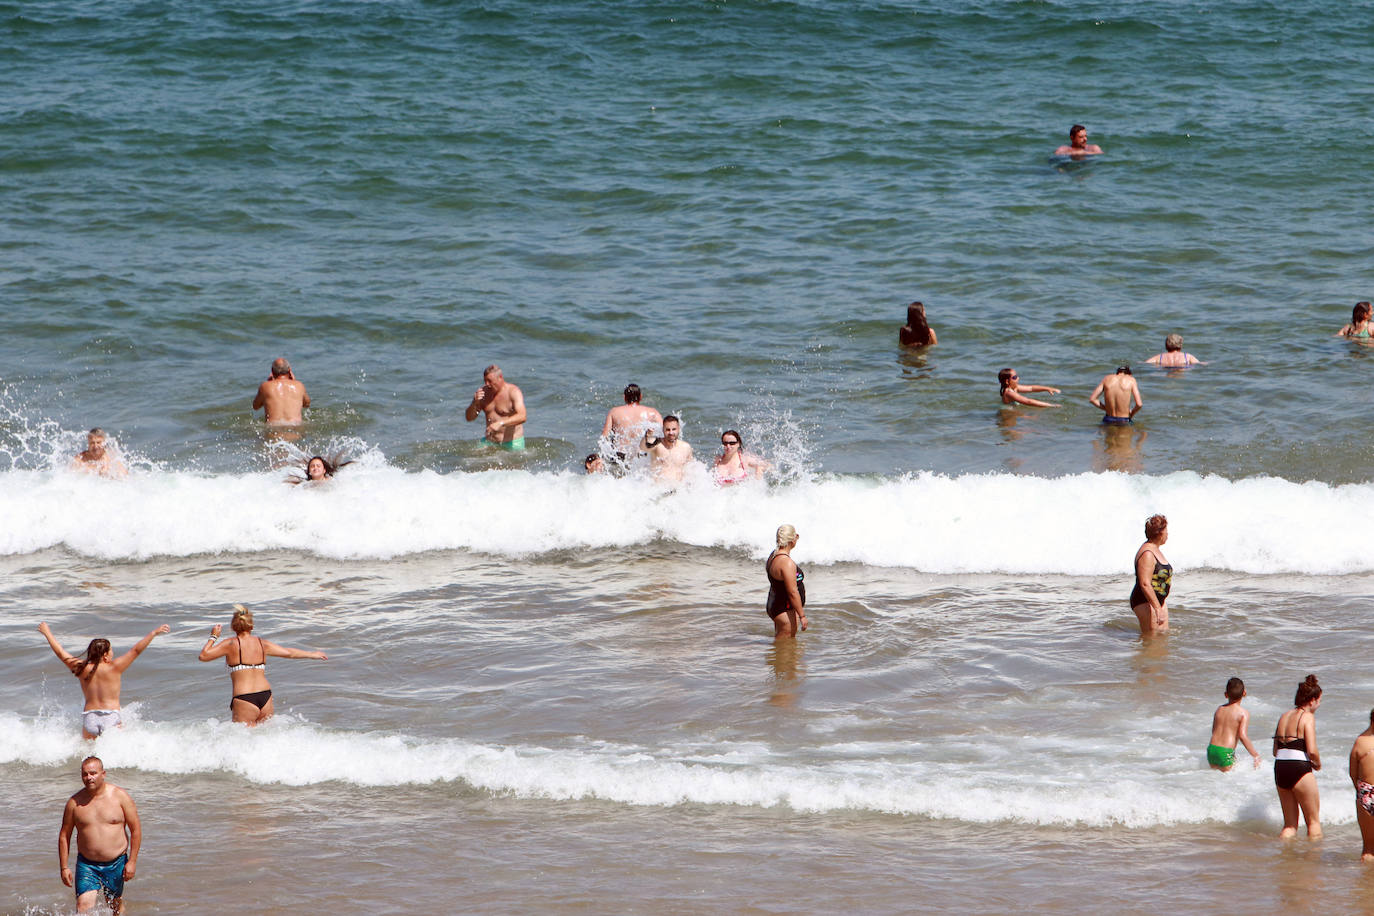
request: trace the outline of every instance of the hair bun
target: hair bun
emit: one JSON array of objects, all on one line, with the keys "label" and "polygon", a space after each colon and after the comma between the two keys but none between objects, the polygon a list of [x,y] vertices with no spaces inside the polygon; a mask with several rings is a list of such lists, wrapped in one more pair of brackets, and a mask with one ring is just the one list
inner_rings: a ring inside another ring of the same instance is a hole
[{"label": "hair bun", "polygon": [[1309,674],[1306,678],[1304,682],[1307,686],[1314,687],[1318,686],[1318,680],[1315,674]]}]

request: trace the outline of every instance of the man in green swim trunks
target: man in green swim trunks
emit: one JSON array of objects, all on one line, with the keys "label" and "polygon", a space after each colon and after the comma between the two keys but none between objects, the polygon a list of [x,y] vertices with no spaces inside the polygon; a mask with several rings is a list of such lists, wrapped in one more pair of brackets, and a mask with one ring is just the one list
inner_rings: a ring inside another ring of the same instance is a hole
[{"label": "man in green swim trunks", "polygon": [[1256,769],[1260,763],[1260,757],[1248,737],[1247,730],[1249,713],[1241,707],[1240,702],[1246,694],[1244,683],[1239,677],[1233,677],[1228,680],[1225,691],[1226,702],[1215,711],[1210,742],[1207,751],[1207,757],[1210,767],[1228,772],[1235,764],[1235,749],[1239,741],[1252,756]]},{"label": "man in green swim trunks", "polygon": [[479,415],[485,415],[485,435],[481,442],[510,451],[520,451],[525,449],[524,432],[523,426],[527,418],[523,395],[520,388],[505,381],[501,369],[494,363],[484,371],[484,384],[475,393],[465,412],[465,419],[470,422],[477,419]]}]

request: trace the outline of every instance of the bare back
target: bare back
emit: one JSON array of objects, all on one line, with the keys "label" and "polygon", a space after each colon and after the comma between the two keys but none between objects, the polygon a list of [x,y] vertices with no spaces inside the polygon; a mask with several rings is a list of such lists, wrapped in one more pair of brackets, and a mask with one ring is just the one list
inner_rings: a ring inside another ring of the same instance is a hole
[{"label": "bare back", "polygon": [[75,670],[76,676],[80,682],[85,700],[84,710],[117,710],[121,708],[120,703],[122,683],[122,674],[112,661],[105,661],[97,666],[85,665]]},{"label": "bare back", "polygon": [[626,404],[611,409],[608,413],[602,434],[611,438],[613,446],[617,451],[628,452],[633,448],[635,443],[646,431],[662,426],[662,416],[656,409],[638,404]]},{"label": "bare back", "polygon": [[1350,756],[1350,775],[1353,780],[1370,784],[1374,784],[1374,735],[1366,732],[1356,738]]},{"label": "bare back", "polygon": [[309,406],[310,400],[303,383],[292,378],[281,376],[268,379],[261,383],[253,403],[253,409],[265,408],[265,416],[267,424],[280,425],[295,425],[303,422],[303,409]]},{"label": "bare back", "polygon": [[1235,747],[1242,727],[1248,719],[1248,712],[1242,708],[1239,703],[1228,703],[1218,707],[1214,715],[1211,738],[1209,743],[1222,747]]},{"label": "bare back", "polygon": [[1128,417],[1131,413],[1131,406],[1133,396],[1138,400],[1138,387],[1133,377],[1122,374],[1118,374],[1105,378],[1103,384],[1103,400],[1106,406],[1108,415],[1114,417]]}]

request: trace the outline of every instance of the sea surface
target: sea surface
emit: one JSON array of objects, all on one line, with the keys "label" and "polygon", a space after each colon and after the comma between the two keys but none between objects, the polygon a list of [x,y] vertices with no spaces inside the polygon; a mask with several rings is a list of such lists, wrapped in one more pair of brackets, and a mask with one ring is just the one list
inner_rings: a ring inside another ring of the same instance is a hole
[{"label": "sea surface", "polygon": [[[1374,872],[1363,867],[1344,755],[1374,706],[1374,471],[1368,415],[1374,350],[1333,336],[1374,283],[1369,176],[1374,173],[1373,3],[1289,2],[562,2],[0,2],[0,836],[0,913],[69,913],[52,842],[82,756],[94,751],[139,803],[145,833],[130,912],[377,913],[1100,913],[1225,906],[1256,913],[1348,913],[1374,909]],[[708,463],[725,428],[773,465],[765,479],[720,489],[699,469],[680,486],[581,474],[625,383],[636,382]],[[1308,672],[1326,686],[1318,723],[1325,841],[1281,843],[1267,736]],[[195,655],[235,601],[249,605],[267,639],[328,653],[328,661],[270,661],[279,716],[255,731],[228,722],[229,678]],[[121,652],[162,622],[171,626],[124,676],[125,728],[89,744],[79,737],[80,690],[35,629],[43,620],[73,652],[102,635]],[[1146,516],[1168,515],[1172,633],[1143,643],[1126,598]],[[762,563],[782,522],[797,526],[812,628],[795,641],[772,641]],[[491,362],[525,392],[527,452],[487,451],[462,413]],[[1219,775],[1204,763],[1211,715],[1231,675],[1244,677],[1261,766]],[[275,357],[288,356],[314,401],[301,431],[269,436],[249,403]],[[1103,431],[1086,395],[1121,363],[1133,365],[1146,404],[1131,429]],[[73,473],[68,461],[98,424],[133,471],[123,482]],[[1062,390],[1051,409],[1002,408],[995,378],[1000,367]],[[911,300],[923,300],[940,345],[902,352],[896,332]],[[308,454],[355,458],[328,484],[292,487],[283,482]],[[1170,373],[1143,365],[1173,331],[1207,365]],[[1091,162],[1052,159],[1075,121],[1107,152]]]}]

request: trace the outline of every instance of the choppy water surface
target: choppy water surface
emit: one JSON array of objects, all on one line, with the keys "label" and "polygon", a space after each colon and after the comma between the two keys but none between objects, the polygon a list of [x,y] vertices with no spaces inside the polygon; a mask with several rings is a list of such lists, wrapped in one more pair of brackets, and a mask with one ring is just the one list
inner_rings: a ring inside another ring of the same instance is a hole
[{"label": "choppy water surface", "polygon": [[[1158,908],[1182,881],[1214,896],[1244,892],[1263,910],[1356,911],[1368,895],[1341,760],[1372,701],[1365,670],[1374,491],[1359,407],[1373,352],[1331,337],[1367,289],[1371,104],[1363,81],[1370,6],[992,3],[406,3],[190,4],[173,0],[135,5],[0,3],[0,73],[9,92],[0,135],[0,282],[0,728],[2,909],[56,913],[70,902],[52,863],[51,836],[86,746],[74,732],[79,692],[34,630],[46,618],[71,649],[100,634],[125,647],[162,620],[172,625],[125,679],[131,726],[94,746],[142,805],[147,839],[131,903],[172,910],[229,894],[253,911],[821,911],[910,912],[915,900],[948,899],[968,913]],[[1321,676],[1325,845],[1280,848],[1269,767],[1217,776],[1202,764],[1209,716],[1229,675],[1244,676],[1259,740],[1307,672]],[[727,426],[775,464],[768,481],[723,491],[695,477],[678,491],[578,474],[604,416],[632,379],[707,458]],[[266,636],[329,652],[329,662],[273,662],[280,717],[254,733],[227,724],[227,678],[193,656],[233,600],[254,606]],[[1124,599],[1142,518],[1158,510],[1170,516],[1174,635],[1143,647]],[[799,528],[814,628],[792,647],[769,640],[760,563],[782,521]],[[491,361],[526,392],[528,453],[485,453],[461,412]],[[315,401],[298,441],[267,442],[247,405],[273,357],[285,354]],[[1134,364],[1147,403],[1132,432],[1104,435],[1085,395],[1121,362]],[[122,484],[74,476],[64,468],[86,427],[106,427],[135,474]],[[278,462],[340,448],[360,459],[324,488],[286,488]],[[1054,411],[1000,410],[997,369],[1064,389]],[[924,354],[896,350],[905,302],[923,299],[942,343]],[[1056,164],[1046,158],[1076,120],[1108,151],[1099,162]],[[1169,374],[1141,365],[1173,330],[1208,366]]]}]

